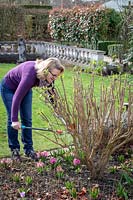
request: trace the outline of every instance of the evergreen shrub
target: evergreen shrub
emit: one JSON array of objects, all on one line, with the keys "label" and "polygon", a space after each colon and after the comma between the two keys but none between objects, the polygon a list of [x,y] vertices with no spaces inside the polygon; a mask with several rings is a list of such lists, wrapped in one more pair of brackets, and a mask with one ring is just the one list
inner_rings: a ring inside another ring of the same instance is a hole
[{"label": "evergreen shrub", "polygon": [[120,53],[121,55],[123,51],[123,45],[121,44],[112,44],[114,45],[109,45],[108,48],[108,55],[112,57],[115,55],[118,59],[120,57]]},{"label": "evergreen shrub", "polygon": [[98,41],[98,48],[97,46],[98,50],[101,50],[106,52],[107,55],[108,53],[108,46],[110,45],[117,44],[117,41]]}]

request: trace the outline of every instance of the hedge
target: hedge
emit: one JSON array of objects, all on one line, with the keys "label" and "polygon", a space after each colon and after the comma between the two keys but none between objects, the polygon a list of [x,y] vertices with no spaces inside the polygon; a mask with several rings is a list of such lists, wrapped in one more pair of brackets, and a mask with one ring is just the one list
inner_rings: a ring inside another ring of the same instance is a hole
[{"label": "hedge", "polygon": [[123,51],[123,45],[121,44],[116,44],[112,45],[109,45],[108,48],[108,55],[112,57],[113,56],[117,56],[115,57],[120,58]]},{"label": "hedge", "polygon": [[111,45],[119,43],[116,41],[98,41],[98,45],[97,46],[98,50],[101,50],[106,52],[107,55],[108,53],[108,46]]}]

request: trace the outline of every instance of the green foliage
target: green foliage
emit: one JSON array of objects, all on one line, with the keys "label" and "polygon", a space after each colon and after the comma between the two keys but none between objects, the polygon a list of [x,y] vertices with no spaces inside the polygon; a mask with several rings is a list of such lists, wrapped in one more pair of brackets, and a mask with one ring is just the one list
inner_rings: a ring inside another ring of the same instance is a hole
[{"label": "green foliage", "polygon": [[26,185],[31,185],[33,181],[32,178],[33,177],[27,176],[26,175],[25,180]]},{"label": "green foliage", "polygon": [[[46,6],[47,10],[42,8],[41,13],[38,8],[36,11],[34,7],[31,7],[29,10],[23,7],[19,6],[12,6],[6,5],[4,6],[0,6],[0,35],[1,41],[6,40],[14,40],[18,39],[19,35],[20,35],[26,39],[41,39],[48,38],[49,36],[47,32],[48,16],[49,9]],[[31,6],[33,5],[28,5]]]},{"label": "green foliage", "polygon": [[75,184],[72,182],[69,181],[65,182],[65,187],[69,190],[70,190],[75,187]]},{"label": "green foliage", "polygon": [[126,160],[125,159],[124,155],[119,155],[118,157],[118,161],[122,163]]},{"label": "green foliage", "polygon": [[61,172],[57,172],[56,175],[57,178],[60,179],[64,177],[64,172],[63,171]]},{"label": "green foliage", "polygon": [[76,185],[72,182],[69,181],[65,182],[65,186],[67,190],[68,188],[69,192],[74,199],[77,197],[77,192],[75,186]]},{"label": "green foliage", "polygon": [[109,168],[109,171],[114,174],[117,172],[117,166],[113,166]]},{"label": "green foliage", "polygon": [[32,37],[30,38],[36,38],[38,40],[45,37],[44,35],[45,35],[47,29],[48,19],[48,15],[45,13],[41,14],[34,15],[34,20],[32,20],[32,28],[31,33],[30,33]]},{"label": "green foliage", "polygon": [[21,7],[28,8],[29,10],[29,8],[33,9],[31,8],[40,9],[52,9],[52,6],[44,5],[39,5],[35,4],[37,5],[30,4],[32,5],[26,4],[28,5],[24,4],[26,5],[21,5]]},{"label": "green foliage", "polygon": [[71,188],[73,189],[69,191],[73,199],[74,197],[74,200],[77,196],[77,193],[76,188]]},{"label": "green foliage", "polygon": [[116,189],[116,194],[117,192],[118,197],[125,198],[123,199],[128,200],[128,194],[124,186],[119,182]]},{"label": "green foliage", "polygon": [[107,9],[105,15],[106,20],[107,18],[108,28],[107,33],[109,41],[110,40],[115,39],[115,41],[118,37],[119,32],[121,27],[120,24],[120,23],[122,19],[120,13],[116,11],[113,9]]},{"label": "green foliage", "polygon": [[21,180],[20,174],[18,173],[17,173],[12,176],[12,180],[17,183],[19,183]]},{"label": "green foliage", "polygon": [[123,51],[123,45],[121,44],[114,44],[112,45],[108,45],[108,55],[111,56],[111,57],[115,55],[117,58],[120,58]]},{"label": "green foliage", "polygon": [[118,43],[116,42],[118,41],[98,41],[98,48],[97,46],[98,49],[106,52],[107,55],[108,53],[108,46],[114,44]]},{"label": "green foliage", "polygon": [[90,195],[91,198],[93,199],[97,199],[100,193],[100,190],[97,184],[90,189],[88,189],[88,191]]},{"label": "green foliage", "polygon": [[0,36],[1,40],[16,40],[17,36],[21,33],[22,34],[24,34],[24,17],[25,13],[23,9],[19,7],[13,6],[0,6]]},{"label": "green foliage", "polygon": [[130,29],[130,30],[128,34],[129,38],[129,42],[128,46],[129,46],[127,53],[126,55],[125,53],[125,58],[126,62],[131,62],[131,66],[128,68],[133,68],[133,26],[130,27],[130,25],[128,29]]},{"label": "green foliage", "polygon": [[132,185],[133,183],[133,178],[131,177],[130,176],[128,173],[124,172],[122,175],[121,179],[122,181],[126,181],[127,185]]},{"label": "green foliage", "polygon": [[70,155],[66,155],[64,158],[64,159],[68,165],[72,164],[72,162],[74,158],[74,156],[69,154]]}]

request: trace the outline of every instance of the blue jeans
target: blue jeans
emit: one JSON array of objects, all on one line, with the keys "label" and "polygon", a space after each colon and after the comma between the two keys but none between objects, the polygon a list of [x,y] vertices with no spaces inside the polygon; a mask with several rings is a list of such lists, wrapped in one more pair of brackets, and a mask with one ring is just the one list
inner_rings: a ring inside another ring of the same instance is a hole
[{"label": "blue jeans", "polygon": [[[11,117],[11,111],[12,101],[15,91],[12,90],[8,87],[3,78],[1,85],[1,94],[4,104],[6,108],[7,114],[7,125],[8,141],[9,147],[11,150],[16,149],[16,148],[20,150],[20,145],[18,139],[18,130],[15,129],[11,127],[11,122],[12,124]],[[31,127],[32,125],[32,90],[30,90],[25,96],[22,101],[20,107],[20,112],[21,124]],[[31,150],[33,150],[32,131],[31,129],[22,129],[21,139],[24,145],[24,149],[25,153],[27,153]]]}]

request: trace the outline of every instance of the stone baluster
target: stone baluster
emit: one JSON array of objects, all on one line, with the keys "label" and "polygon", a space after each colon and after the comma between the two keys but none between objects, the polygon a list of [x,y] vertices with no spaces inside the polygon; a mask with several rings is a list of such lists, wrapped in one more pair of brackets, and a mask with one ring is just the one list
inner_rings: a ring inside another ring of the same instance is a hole
[{"label": "stone baluster", "polygon": [[70,61],[72,61],[72,58],[73,52],[71,47],[69,52],[70,54],[69,53],[70,56]]},{"label": "stone baluster", "polygon": [[56,45],[53,45],[53,57],[56,57]]},{"label": "stone baluster", "polygon": [[33,54],[35,53],[35,55],[37,51],[36,50],[36,43],[31,44],[29,45],[30,49],[30,53]]},{"label": "stone baluster", "polygon": [[61,60],[61,46],[59,46],[59,57]]},{"label": "stone baluster", "polygon": [[7,53],[8,48],[8,44],[5,44],[4,49],[4,53]]},{"label": "stone baluster", "polygon": [[50,44],[46,43],[46,50],[48,57],[49,55],[49,45]]},{"label": "stone baluster", "polygon": [[70,58],[70,47],[67,47],[67,54],[66,54],[68,61]]},{"label": "stone baluster", "polygon": [[64,59],[65,57],[65,50],[64,46],[62,46],[61,51],[61,59]]},{"label": "stone baluster", "polygon": [[48,47],[48,56],[51,56],[51,52],[50,45],[49,43],[47,47]]},{"label": "stone baluster", "polygon": [[85,51],[81,50],[81,63],[84,63],[84,52]]},{"label": "stone baluster", "polygon": [[54,54],[53,49],[53,44],[50,44],[50,54],[53,58]]},{"label": "stone baluster", "polygon": [[78,59],[79,64],[82,60],[81,55],[81,50],[79,48]]},{"label": "stone baluster", "polygon": [[47,43],[42,43],[43,45],[43,55],[46,57],[48,57],[47,52]]},{"label": "stone baluster", "polygon": [[50,45],[51,56],[53,57],[54,55],[53,48],[53,44]]},{"label": "stone baluster", "polygon": [[66,46],[66,59],[69,60],[69,47]]},{"label": "stone baluster", "polygon": [[74,52],[73,46],[71,50],[72,52],[71,58],[72,56],[71,60],[74,61],[74,55],[75,57]]},{"label": "stone baluster", "polygon": [[43,54],[45,54],[45,47],[43,43],[40,43],[40,52],[41,56]]},{"label": "stone baluster", "polygon": [[59,45],[58,47],[58,58],[62,57],[61,56],[61,50]]},{"label": "stone baluster", "polygon": [[77,48],[74,48],[74,61],[77,61],[78,59],[78,52]]},{"label": "stone baluster", "polygon": [[58,56],[59,49],[57,45],[54,46],[56,46],[55,50],[56,52],[55,56],[56,55],[57,58]]},{"label": "stone baluster", "polygon": [[35,45],[37,46],[36,50],[41,56],[42,53],[41,48],[41,44],[39,43]]},{"label": "stone baluster", "polygon": [[49,55],[51,58],[52,54],[52,50],[51,46],[52,46],[50,42],[49,47]]},{"label": "stone baluster", "polygon": [[45,47],[45,53],[48,58],[48,44],[46,42]]},{"label": "stone baluster", "polygon": [[15,53],[15,51],[14,44],[11,44],[11,53]]},{"label": "stone baluster", "polygon": [[88,50],[87,52],[87,65],[89,63],[90,59],[90,54]]},{"label": "stone baluster", "polygon": [[58,47],[59,46],[55,45],[55,57],[58,57]]},{"label": "stone baluster", "polygon": [[66,60],[68,56],[68,49],[65,45],[64,50],[64,59]]}]

